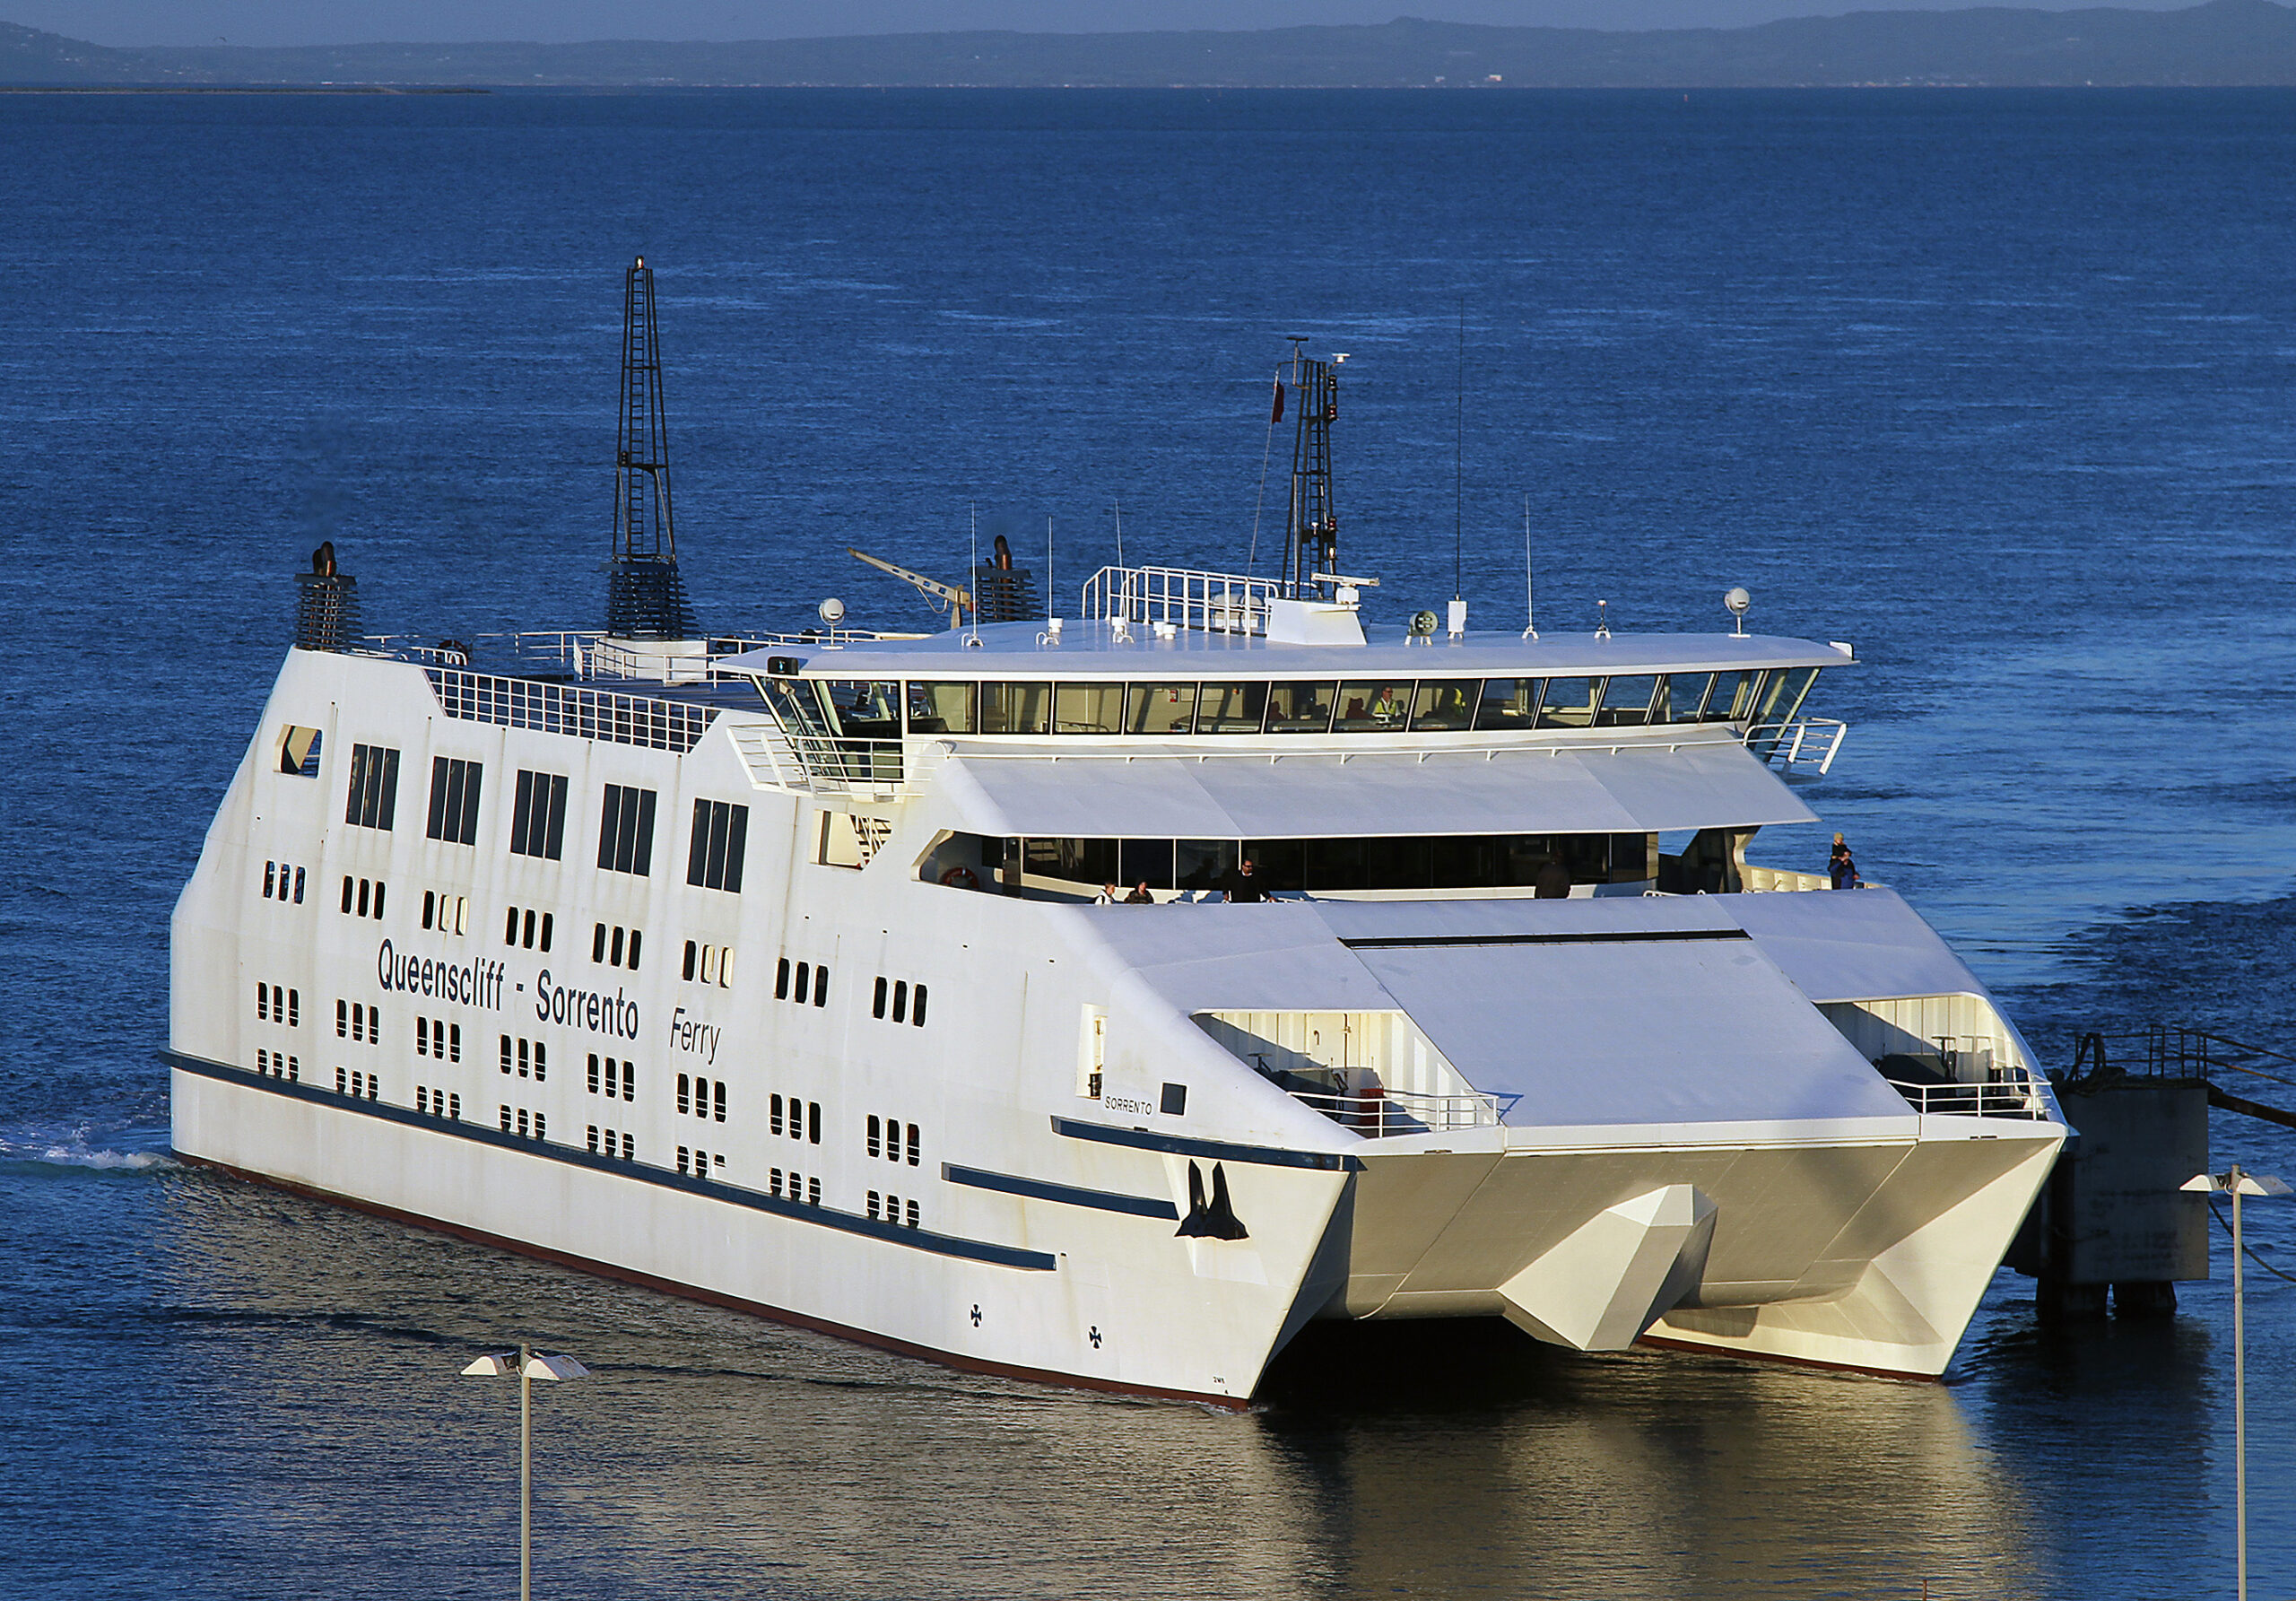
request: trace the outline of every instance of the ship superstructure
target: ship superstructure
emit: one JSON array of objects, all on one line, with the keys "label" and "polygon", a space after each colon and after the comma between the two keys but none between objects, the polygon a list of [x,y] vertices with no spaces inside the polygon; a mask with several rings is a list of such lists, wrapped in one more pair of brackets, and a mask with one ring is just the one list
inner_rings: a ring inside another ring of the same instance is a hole
[{"label": "ship superstructure", "polygon": [[176,1147],[185,1157],[605,1273],[966,1366],[1234,1405],[1309,1319],[1500,1315],[1538,1339],[1587,1351],[1653,1341],[1908,1376],[1941,1372],[2066,1132],[2022,1040],[1977,979],[1898,895],[1749,864],[1756,831],[1817,821],[1780,772],[1830,762],[1842,730],[1805,709],[1847,648],[1764,636],[1559,636],[1380,628],[1327,560],[1309,582],[1143,567],[1101,570],[1065,621],[964,625],[930,637],[778,636],[667,642],[575,633],[453,650],[291,649],[175,916],[171,1029]]}]

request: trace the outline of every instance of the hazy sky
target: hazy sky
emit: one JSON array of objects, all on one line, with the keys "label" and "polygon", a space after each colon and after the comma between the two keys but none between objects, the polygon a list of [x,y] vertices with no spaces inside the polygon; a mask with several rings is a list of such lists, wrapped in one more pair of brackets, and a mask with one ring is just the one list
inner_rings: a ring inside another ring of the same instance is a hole
[{"label": "hazy sky", "polygon": [[[1202,28],[1265,28],[1322,22],[1380,22],[1405,14],[1470,22],[1634,29],[1742,25],[1781,17],[1882,9],[1961,9],[1969,0],[840,0],[834,4],[792,0],[0,0],[0,19],[105,45],[210,44],[273,45],[398,41],[528,40],[559,42],[601,39],[727,39],[970,29],[1083,31]],[[2194,0],[2111,0],[2131,9],[2179,10]],[[2072,9],[2066,0],[2005,0],[2049,9]]]}]

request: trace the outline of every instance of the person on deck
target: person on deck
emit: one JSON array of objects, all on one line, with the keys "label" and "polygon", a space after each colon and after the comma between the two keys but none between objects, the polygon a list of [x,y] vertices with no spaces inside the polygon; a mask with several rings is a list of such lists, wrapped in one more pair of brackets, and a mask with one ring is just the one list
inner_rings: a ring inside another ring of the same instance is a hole
[{"label": "person on deck", "polygon": [[1547,859],[1538,869],[1534,881],[1535,899],[1568,899],[1571,894],[1572,878],[1570,869],[1558,850],[1551,853]]},{"label": "person on deck", "polygon": [[1833,890],[1841,890],[1861,886],[1855,863],[1843,834],[1838,831],[1833,837],[1828,869]]},{"label": "person on deck", "polygon": [[1113,905],[1120,903],[1123,898],[1119,893],[1118,887],[1112,881],[1104,883],[1103,889],[1094,901],[1094,905]]},{"label": "person on deck", "polygon": [[1153,904],[1154,899],[1150,891],[1147,882],[1144,880],[1139,882],[1132,892],[1125,897],[1124,904]]},{"label": "person on deck", "polygon": [[1247,857],[1234,872],[1227,875],[1224,885],[1225,898],[1229,903],[1257,903],[1265,901],[1267,898],[1262,883],[1256,874],[1256,864]]}]

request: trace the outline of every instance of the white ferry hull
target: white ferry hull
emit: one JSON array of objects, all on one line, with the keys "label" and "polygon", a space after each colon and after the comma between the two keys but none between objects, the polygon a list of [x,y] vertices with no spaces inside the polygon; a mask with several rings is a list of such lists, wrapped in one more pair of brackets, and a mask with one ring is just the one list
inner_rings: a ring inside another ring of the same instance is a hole
[{"label": "white ferry hull", "polygon": [[[1292,984],[1307,1005],[1357,1005],[1378,987],[1313,907],[1088,909],[948,888],[916,870],[964,820],[948,795],[891,805],[869,865],[839,865],[828,844],[855,805],[782,787],[758,761],[772,727],[754,701],[725,700],[692,740],[648,740],[646,715],[598,708],[594,724],[442,701],[422,669],[401,662],[291,652],[175,915],[170,1053],[175,1148],[187,1159],[561,1262],[964,1367],[1238,1406],[1284,1343],[1313,1317],[1509,1316],[1538,1336],[1596,1350],[1639,1339],[1897,1374],[1939,1373],[2066,1131],[2057,1120],[1917,1116],[1888,1092],[1889,1115],[1589,1129],[1499,1127],[1370,1140],[1278,1089],[1213,1040],[1199,1020]],[[1603,1217],[1653,1195],[1690,1211],[1649,1293],[1674,1297],[1615,1340],[1640,1257],[1578,1327],[1561,1266]],[[747,879],[739,894],[686,883],[684,822],[699,802],[746,807]],[[508,790],[520,771],[561,777],[572,796],[558,859],[506,852]],[[598,795],[611,784],[659,796],[651,872],[598,871]],[[485,773],[477,845],[429,837],[423,805],[435,758]],[[1504,902],[1510,918],[1718,918],[1733,901],[1854,899],[1723,896],[1696,902]],[[397,753],[396,827],[346,820],[352,744]],[[1079,1020],[1105,1019],[1108,1055],[1089,1093],[1081,1083]],[[291,730],[325,732],[314,773],[282,770]],[[643,960],[592,961],[608,929],[644,933]],[[1759,944],[1761,929],[1668,927],[1650,937]],[[798,1001],[776,994],[783,961],[831,975]],[[891,982],[915,992],[921,1026],[871,996]],[[1213,1185],[1237,1228],[1198,1228]],[[447,931],[418,914],[425,895],[459,910]],[[683,1109],[688,1080],[715,1087],[706,1113]],[[879,1121],[904,1131],[891,1155],[878,1151]],[[428,1048],[450,1025],[452,1057]]]}]

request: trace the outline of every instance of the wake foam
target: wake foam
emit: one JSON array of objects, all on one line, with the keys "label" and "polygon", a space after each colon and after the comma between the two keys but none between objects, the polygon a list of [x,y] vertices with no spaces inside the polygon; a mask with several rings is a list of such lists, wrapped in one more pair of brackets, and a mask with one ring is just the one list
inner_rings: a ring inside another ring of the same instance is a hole
[{"label": "wake foam", "polygon": [[135,1173],[175,1169],[181,1165],[164,1149],[117,1149],[92,1142],[90,1129],[0,1129],[0,1167],[22,1172],[43,1169],[104,1172]]}]

